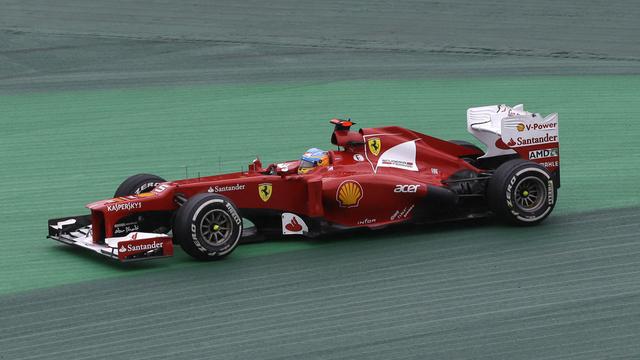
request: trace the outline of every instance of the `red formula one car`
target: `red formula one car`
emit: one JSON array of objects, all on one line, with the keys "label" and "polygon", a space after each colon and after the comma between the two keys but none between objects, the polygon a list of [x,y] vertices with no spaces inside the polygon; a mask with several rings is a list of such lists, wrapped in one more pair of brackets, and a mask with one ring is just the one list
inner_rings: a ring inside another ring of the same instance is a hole
[{"label": "red formula one car", "polygon": [[[127,261],[169,256],[173,254],[173,244],[179,244],[185,252],[198,259],[219,259],[231,253],[245,235],[268,234],[313,236],[331,231],[360,227],[377,228],[399,223],[424,223],[448,220],[484,217],[494,215],[512,223],[526,225],[537,224],[547,217],[555,206],[559,184],[558,114],[546,116],[525,111],[522,106],[495,105],[468,109],[467,114],[468,130],[486,145],[486,151],[464,141],[446,141],[396,126],[351,130],[352,121],[334,119],[330,121],[335,127],[330,141],[338,150],[328,151],[310,149],[298,160],[276,163],[263,167],[258,158],[243,172],[172,181],[148,174],[138,174],[127,179],[118,187],[114,198],[88,204],[90,215],[53,219],[48,222],[49,238],[91,250],[111,258]],[[243,218],[250,220],[255,226],[245,230]]]}]

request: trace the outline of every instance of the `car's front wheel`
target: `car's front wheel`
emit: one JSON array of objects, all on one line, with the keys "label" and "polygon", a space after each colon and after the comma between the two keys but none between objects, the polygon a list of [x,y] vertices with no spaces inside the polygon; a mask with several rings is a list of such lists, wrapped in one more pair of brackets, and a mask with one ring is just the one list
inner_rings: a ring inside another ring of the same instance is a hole
[{"label": "car's front wheel", "polygon": [[137,195],[145,192],[149,192],[155,188],[159,183],[166,182],[166,180],[158,176],[151,174],[144,174],[138,174],[131,176],[123,181],[120,185],[115,192],[114,197],[119,197],[131,195]]},{"label": "car's front wheel", "polygon": [[555,205],[557,197],[557,187],[550,173],[545,167],[533,162],[521,159],[514,159],[504,163],[497,168],[489,182],[487,189],[487,195],[490,209],[501,218],[517,225],[534,225],[545,219],[551,212]]},{"label": "car's front wheel", "polygon": [[204,193],[193,196],[177,211],[174,221],[173,231],[174,241],[180,244],[183,250],[194,258],[201,260],[214,260],[222,258],[230,254],[236,247],[242,234],[243,222],[236,207],[231,200],[221,195]]}]

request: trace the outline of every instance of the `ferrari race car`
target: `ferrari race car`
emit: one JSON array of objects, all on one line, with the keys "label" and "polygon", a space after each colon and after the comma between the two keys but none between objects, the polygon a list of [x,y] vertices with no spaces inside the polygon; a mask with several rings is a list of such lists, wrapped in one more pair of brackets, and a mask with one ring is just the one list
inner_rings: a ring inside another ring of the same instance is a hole
[{"label": "ferrari race car", "polygon": [[[467,109],[467,130],[487,146],[485,151],[470,143],[462,141],[446,141],[397,126],[351,130],[353,121],[334,119],[329,122],[335,126],[330,142],[338,148],[330,151],[310,149],[300,159],[263,166],[259,159],[254,160],[246,171],[174,181],[167,181],[155,175],[139,174],[129,177],[117,189],[113,198],[88,204],[90,215],[57,218],[48,221],[48,237],[63,243],[81,247],[120,261],[129,261],[172,256],[174,243],[196,259],[213,260],[228,256],[243,239],[267,234],[313,236],[339,230],[365,227],[374,229],[401,223],[426,223],[493,216],[518,225],[539,224],[554,208],[560,183],[558,117],[556,113],[546,116],[525,111],[523,106],[494,105]],[[247,218],[254,226],[245,228]]]}]

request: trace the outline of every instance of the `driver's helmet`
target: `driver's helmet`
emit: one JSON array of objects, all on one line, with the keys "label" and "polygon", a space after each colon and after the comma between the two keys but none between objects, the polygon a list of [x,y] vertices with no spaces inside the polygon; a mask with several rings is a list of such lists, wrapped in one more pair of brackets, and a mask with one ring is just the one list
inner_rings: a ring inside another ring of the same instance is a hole
[{"label": "driver's helmet", "polygon": [[311,148],[302,155],[298,169],[298,174],[303,174],[307,173],[316,167],[325,166],[329,166],[329,159],[328,152],[317,148]]}]

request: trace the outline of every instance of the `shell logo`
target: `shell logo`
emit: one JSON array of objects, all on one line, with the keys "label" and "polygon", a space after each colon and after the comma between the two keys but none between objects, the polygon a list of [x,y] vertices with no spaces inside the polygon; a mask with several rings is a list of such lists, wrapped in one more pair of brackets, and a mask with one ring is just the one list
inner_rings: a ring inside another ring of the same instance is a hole
[{"label": "shell logo", "polygon": [[344,207],[349,208],[354,207],[358,207],[360,201],[363,197],[363,190],[361,185],[357,181],[351,180],[347,180],[342,182],[338,188],[336,194],[336,199],[340,207]]},{"label": "shell logo", "polygon": [[523,123],[518,123],[516,126],[518,132],[521,132],[525,130],[525,124]]}]

